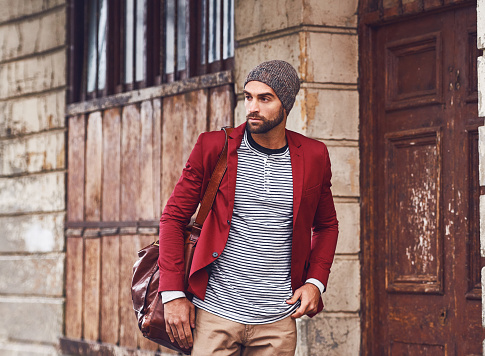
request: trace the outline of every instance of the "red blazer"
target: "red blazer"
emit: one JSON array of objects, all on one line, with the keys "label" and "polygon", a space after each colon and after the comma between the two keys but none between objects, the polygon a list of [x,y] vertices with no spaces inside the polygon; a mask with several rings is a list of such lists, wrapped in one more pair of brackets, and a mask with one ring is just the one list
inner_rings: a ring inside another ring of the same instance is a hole
[{"label": "red blazer", "polygon": [[[291,269],[291,284],[294,292],[309,278],[315,278],[327,286],[328,279],[335,252],[338,233],[338,223],[330,188],[331,170],[328,152],[325,144],[286,129],[286,136],[290,152],[293,177],[293,227]],[[181,176],[163,211],[160,221],[160,256],[158,262],[161,271],[160,278],[159,291],[184,290],[184,246],[183,231],[202,198],[225,142],[225,133],[221,131],[202,133],[192,151]],[[221,254],[228,238],[234,203],[238,159],[237,150],[241,143],[244,134],[246,123],[233,130],[228,139],[228,167],[216,196],[215,201],[202,229],[194,255],[190,273],[188,291],[200,298],[204,298],[209,276],[205,268]],[[319,311],[324,307],[320,300]]]}]

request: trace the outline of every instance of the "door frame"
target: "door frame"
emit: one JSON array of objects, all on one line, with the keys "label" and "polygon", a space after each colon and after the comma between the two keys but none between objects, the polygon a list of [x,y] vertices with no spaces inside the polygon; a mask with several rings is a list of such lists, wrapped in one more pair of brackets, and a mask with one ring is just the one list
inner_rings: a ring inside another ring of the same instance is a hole
[{"label": "door frame", "polygon": [[361,229],[360,238],[361,262],[361,355],[366,356],[376,355],[378,350],[374,341],[378,334],[376,329],[379,321],[376,306],[376,288],[374,259],[376,238],[376,202],[375,198],[376,190],[374,175],[375,160],[376,124],[376,114],[373,103],[376,96],[376,91],[375,81],[376,75],[373,64],[373,51],[375,44],[375,36],[378,28],[384,25],[406,21],[429,15],[469,6],[474,1],[465,1],[458,4],[449,4],[430,10],[411,15],[396,15],[391,18],[383,19],[381,10],[366,14],[361,1],[359,11],[358,39],[359,47],[359,115],[360,185],[361,208],[360,213]]}]

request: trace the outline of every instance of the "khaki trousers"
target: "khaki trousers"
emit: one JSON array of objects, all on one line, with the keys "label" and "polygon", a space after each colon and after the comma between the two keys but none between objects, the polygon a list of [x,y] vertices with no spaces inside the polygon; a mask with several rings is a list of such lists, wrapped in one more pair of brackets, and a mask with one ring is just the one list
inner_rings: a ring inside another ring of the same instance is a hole
[{"label": "khaki trousers", "polygon": [[235,322],[222,318],[198,308],[196,309],[196,327],[194,330],[194,340],[192,356],[247,356],[251,355],[264,356],[293,356],[295,353],[297,337],[295,320],[290,317],[284,319],[270,324],[254,325],[248,325]]}]

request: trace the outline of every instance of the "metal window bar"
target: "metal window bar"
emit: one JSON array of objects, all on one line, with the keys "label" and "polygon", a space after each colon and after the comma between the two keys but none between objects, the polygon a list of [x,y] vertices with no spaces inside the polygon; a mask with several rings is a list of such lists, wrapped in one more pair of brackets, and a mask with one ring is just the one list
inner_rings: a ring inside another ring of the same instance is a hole
[{"label": "metal window bar", "polygon": [[160,66],[160,62],[163,51],[161,46],[163,34],[161,25],[163,17],[162,14],[163,14],[160,0],[148,0],[146,13],[147,19],[146,32],[147,30],[146,39],[147,46],[146,49],[146,82],[147,86],[157,85],[162,84]]},{"label": "metal window bar", "polygon": [[175,5],[175,0],[165,0],[164,9],[165,9],[164,18],[164,33],[165,43],[164,50],[165,54],[164,67],[164,82],[173,82],[176,69],[176,63],[174,59],[176,56],[176,31],[175,31],[177,24],[177,8]]},{"label": "metal window bar", "polygon": [[135,81],[137,84],[137,88],[146,87],[146,74],[147,52],[146,48],[147,40],[146,36],[147,16],[147,0],[136,0],[135,29],[135,43],[134,47],[135,51]]},{"label": "metal window bar", "polygon": [[108,0],[91,0],[86,3],[85,10],[88,25],[85,31],[85,48],[84,59],[85,64],[84,69],[85,77],[83,85],[83,90],[86,98],[94,98],[107,95],[107,38]]},{"label": "metal window bar", "polygon": [[[84,62],[85,72],[83,86],[83,91],[87,99],[95,98],[97,85],[96,74],[98,69],[97,66],[97,20],[98,15],[97,6],[97,0],[88,0],[85,5],[85,12],[88,26],[86,26],[85,33],[85,45]],[[94,74],[95,78],[91,80],[94,81],[92,90],[90,87],[90,79]],[[93,25],[93,17],[97,18],[95,22]],[[89,59],[94,55],[94,61]],[[91,40],[95,42],[94,46],[91,42]],[[91,67],[94,62],[95,68]]]}]

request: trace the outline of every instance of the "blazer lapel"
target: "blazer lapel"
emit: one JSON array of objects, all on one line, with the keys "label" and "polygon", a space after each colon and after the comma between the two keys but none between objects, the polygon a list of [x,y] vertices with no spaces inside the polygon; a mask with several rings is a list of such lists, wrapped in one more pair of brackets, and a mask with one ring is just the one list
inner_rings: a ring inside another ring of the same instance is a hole
[{"label": "blazer lapel", "polygon": [[246,124],[244,123],[233,130],[228,139],[228,164],[226,173],[228,181],[228,191],[229,207],[229,214],[228,218],[232,217],[232,213],[234,205],[235,191],[236,185],[237,173],[238,159],[237,150],[241,144],[245,129]]},{"label": "blazer lapel", "polygon": [[303,151],[301,147],[301,143],[293,132],[286,130],[286,134],[288,142],[290,153],[292,169],[293,183],[293,226],[295,226],[296,218],[297,217],[301,201],[303,191],[304,169],[304,162]]}]

